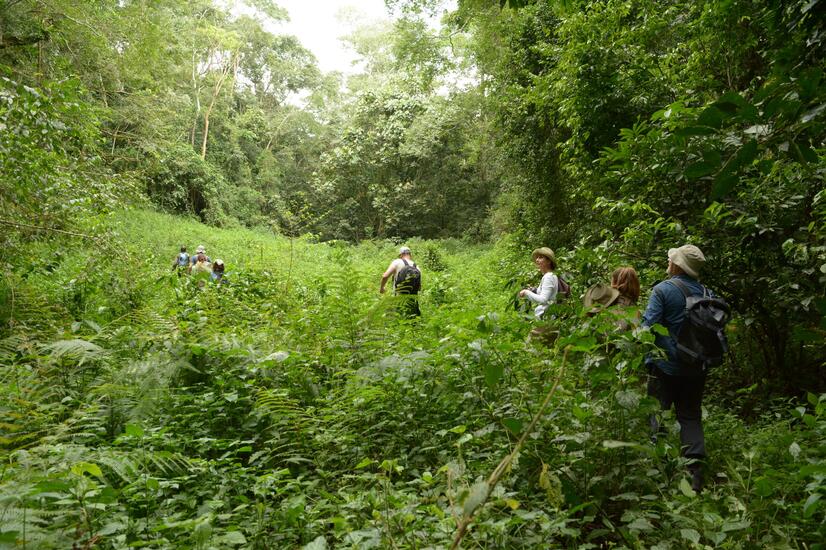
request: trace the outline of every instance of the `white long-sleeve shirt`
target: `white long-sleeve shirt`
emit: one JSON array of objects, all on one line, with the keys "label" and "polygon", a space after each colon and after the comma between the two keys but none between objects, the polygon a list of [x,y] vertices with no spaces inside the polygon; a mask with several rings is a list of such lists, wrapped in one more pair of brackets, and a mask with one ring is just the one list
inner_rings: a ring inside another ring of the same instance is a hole
[{"label": "white long-sleeve shirt", "polygon": [[538,304],[534,312],[536,319],[541,318],[547,308],[548,304],[555,302],[558,291],[558,278],[554,273],[550,272],[544,274],[536,293],[529,291],[525,292],[525,297],[532,302]]}]

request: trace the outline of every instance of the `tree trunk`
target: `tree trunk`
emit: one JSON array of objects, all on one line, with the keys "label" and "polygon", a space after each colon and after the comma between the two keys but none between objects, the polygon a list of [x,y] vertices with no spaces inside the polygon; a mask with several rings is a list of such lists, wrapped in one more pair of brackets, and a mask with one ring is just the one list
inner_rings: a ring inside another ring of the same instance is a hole
[{"label": "tree trunk", "polygon": [[226,79],[230,72],[234,72],[237,66],[237,54],[233,54],[233,56],[229,63],[222,68],[221,73],[214,87],[209,106],[204,113],[203,122],[203,134],[201,152],[201,158],[205,159],[206,155],[209,129],[209,118]]}]

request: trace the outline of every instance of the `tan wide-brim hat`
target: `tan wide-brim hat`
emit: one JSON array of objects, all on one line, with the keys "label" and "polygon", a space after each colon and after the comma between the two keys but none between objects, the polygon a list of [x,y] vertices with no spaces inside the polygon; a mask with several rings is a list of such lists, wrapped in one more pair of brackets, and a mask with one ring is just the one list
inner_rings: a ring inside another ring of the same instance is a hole
[{"label": "tan wide-brim hat", "polygon": [[597,305],[601,305],[607,307],[611,305],[617,300],[621,293],[616,289],[605,284],[599,283],[590,287],[586,292],[583,298],[583,304],[586,309],[590,309]]},{"label": "tan wide-brim hat", "polygon": [[693,245],[684,245],[678,248],[673,248],[668,250],[668,259],[673,263],[682,269],[685,273],[694,278],[698,278],[700,272],[706,260],[701,250],[697,247]]},{"label": "tan wide-brim hat", "polygon": [[534,250],[533,251],[531,256],[534,261],[537,256],[544,256],[548,258],[552,263],[552,264],[556,265],[555,256],[554,252],[550,248],[546,247],[541,247]]}]

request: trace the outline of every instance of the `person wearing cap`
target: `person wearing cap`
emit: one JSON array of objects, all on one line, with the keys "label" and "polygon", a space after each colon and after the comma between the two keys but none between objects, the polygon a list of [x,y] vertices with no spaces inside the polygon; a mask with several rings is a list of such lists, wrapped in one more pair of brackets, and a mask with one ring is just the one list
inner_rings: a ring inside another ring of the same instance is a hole
[{"label": "person wearing cap", "polygon": [[[648,394],[658,399],[663,410],[667,410],[674,406],[680,427],[680,437],[684,457],[695,460],[688,465],[692,478],[692,487],[696,491],[702,490],[703,480],[701,461],[706,457],[701,408],[706,375],[704,370],[681,365],[677,358],[676,337],[685,317],[686,299],[680,285],[684,286],[691,295],[702,295],[705,289],[698,281],[700,271],[705,263],[705,257],[699,248],[691,244],[669,249],[667,273],[670,277],[654,287],[643,315],[643,326],[650,327],[656,324],[666,327],[668,334],[655,334],[655,344],[665,352],[665,357],[646,357],[649,374]],[[652,416],[650,425],[655,434],[661,431],[658,419]]]},{"label": "person wearing cap", "polygon": [[556,268],[556,264],[554,252],[548,246],[535,249],[532,253],[532,259],[542,275],[541,283],[537,289],[524,289],[519,292],[518,297],[525,298],[531,302],[537,304],[534,313],[535,319],[540,319],[545,312],[549,304],[555,302],[559,289],[559,283],[558,278],[553,272]]},{"label": "person wearing cap", "polygon": [[420,279],[420,270],[413,260],[410,248],[403,246],[399,249],[399,254],[398,258],[394,259],[383,274],[381,280],[379,292],[383,294],[388,280],[393,277],[394,292],[398,295],[410,295],[401,305],[402,312],[405,316],[412,317],[421,315],[417,297],[418,288],[412,289],[408,288],[407,285],[402,286],[397,284],[399,275],[405,268],[411,267],[418,271]]}]

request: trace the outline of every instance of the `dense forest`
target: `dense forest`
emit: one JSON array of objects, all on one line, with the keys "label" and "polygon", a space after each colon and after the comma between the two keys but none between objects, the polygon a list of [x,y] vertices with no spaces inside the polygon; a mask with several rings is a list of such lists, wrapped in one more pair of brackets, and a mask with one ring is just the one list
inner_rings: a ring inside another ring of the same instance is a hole
[{"label": "dense forest", "polygon": [[[341,45],[358,54],[358,66],[327,73],[299,38],[276,31],[289,13],[275,0],[0,0],[0,547],[20,548],[826,548],[826,24],[822,0],[386,0],[387,21],[352,18]],[[707,450],[702,491],[692,485],[673,412],[664,413],[665,433],[653,437],[649,421],[661,406],[645,389],[662,327],[639,324],[653,286],[666,278],[667,251],[688,242],[706,253],[701,280],[731,306],[726,360],[708,371],[702,410]],[[615,318],[583,307],[583,293],[622,265],[636,268],[643,293],[618,330]],[[379,281],[404,244],[422,269],[421,318],[399,318],[396,296],[379,294]],[[572,293],[536,321],[516,295],[540,281],[530,251],[549,246]],[[199,245],[228,266],[223,284],[200,281],[170,267],[179,248]]]}]

